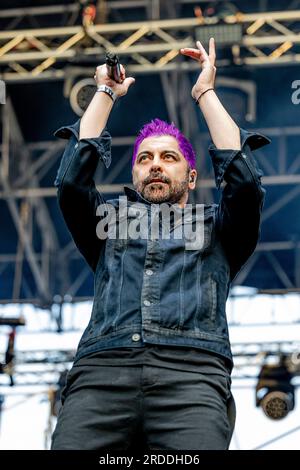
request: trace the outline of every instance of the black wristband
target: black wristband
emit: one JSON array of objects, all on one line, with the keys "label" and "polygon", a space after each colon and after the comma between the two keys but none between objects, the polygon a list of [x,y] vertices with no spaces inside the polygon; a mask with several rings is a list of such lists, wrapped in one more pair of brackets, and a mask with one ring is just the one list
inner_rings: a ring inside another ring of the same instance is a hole
[{"label": "black wristband", "polygon": [[198,105],[198,103],[202,95],[204,95],[207,91],[212,90],[214,90],[214,88],[208,88],[208,89],[201,93],[197,100],[195,100],[195,104]]}]

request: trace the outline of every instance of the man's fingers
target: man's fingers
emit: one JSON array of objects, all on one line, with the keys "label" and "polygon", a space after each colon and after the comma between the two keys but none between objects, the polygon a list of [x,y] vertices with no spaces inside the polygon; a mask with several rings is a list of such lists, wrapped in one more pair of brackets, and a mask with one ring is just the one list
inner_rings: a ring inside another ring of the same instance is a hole
[{"label": "man's fingers", "polygon": [[120,77],[122,81],[124,81],[126,76],[125,69],[121,63],[120,66]]},{"label": "man's fingers", "polygon": [[205,62],[209,62],[210,64],[214,66],[215,64],[216,57],[215,44],[214,38],[210,38],[209,43],[209,56],[199,40],[196,43],[198,49],[190,48],[184,48],[180,49],[180,53],[182,54],[190,57],[201,62],[201,63]]},{"label": "man's fingers", "polygon": [[212,65],[215,65],[216,54],[215,49],[215,43],[214,38],[210,38],[209,43],[209,58]]},{"label": "man's fingers", "polygon": [[126,89],[127,91],[129,87],[135,82],[135,78],[133,77],[129,77],[125,79],[123,83],[125,85]]},{"label": "man's fingers", "polygon": [[184,55],[188,56],[199,61],[200,60],[201,62],[205,60],[205,58],[200,50],[189,48],[184,48],[179,51]]},{"label": "man's fingers", "polygon": [[196,44],[199,49],[200,50],[202,54],[205,59],[205,60],[209,60],[209,57],[206,51],[199,40],[198,42],[197,40]]},{"label": "man's fingers", "polygon": [[190,48],[183,48],[179,50],[182,51],[180,52],[187,54],[191,53],[196,55],[198,56],[200,55],[200,51],[196,49]]}]

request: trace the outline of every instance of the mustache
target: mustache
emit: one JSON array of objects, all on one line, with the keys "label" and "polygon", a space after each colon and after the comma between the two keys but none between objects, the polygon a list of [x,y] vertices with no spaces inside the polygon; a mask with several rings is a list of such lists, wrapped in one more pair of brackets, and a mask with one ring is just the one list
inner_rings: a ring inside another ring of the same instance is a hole
[{"label": "mustache", "polygon": [[157,179],[158,179],[165,183],[170,183],[170,179],[162,175],[156,174],[151,174],[153,175],[149,175],[146,179],[145,177],[144,184],[144,186],[150,183],[151,183],[152,180]]}]

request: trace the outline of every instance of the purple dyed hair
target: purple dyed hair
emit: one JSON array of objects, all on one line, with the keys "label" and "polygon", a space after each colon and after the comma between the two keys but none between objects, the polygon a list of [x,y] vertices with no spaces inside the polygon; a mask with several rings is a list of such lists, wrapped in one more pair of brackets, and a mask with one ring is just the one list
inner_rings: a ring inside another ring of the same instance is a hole
[{"label": "purple dyed hair", "polygon": [[196,168],[196,155],[194,150],[191,144],[187,139],[176,126],[172,123],[170,124],[158,118],[156,118],[142,127],[135,141],[134,146],[132,160],[132,167],[133,167],[137,154],[139,146],[144,139],[151,136],[168,135],[175,137],[178,143],[181,153],[182,153],[192,169]]}]

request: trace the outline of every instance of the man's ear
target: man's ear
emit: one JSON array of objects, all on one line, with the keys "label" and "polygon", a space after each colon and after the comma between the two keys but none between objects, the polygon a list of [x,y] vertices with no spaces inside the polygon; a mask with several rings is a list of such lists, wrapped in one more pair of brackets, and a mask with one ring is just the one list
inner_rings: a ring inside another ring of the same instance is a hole
[{"label": "man's ear", "polygon": [[190,189],[194,189],[195,187],[197,175],[197,171],[194,169],[193,168],[190,172],[189,177],[189,187]]}]

